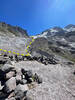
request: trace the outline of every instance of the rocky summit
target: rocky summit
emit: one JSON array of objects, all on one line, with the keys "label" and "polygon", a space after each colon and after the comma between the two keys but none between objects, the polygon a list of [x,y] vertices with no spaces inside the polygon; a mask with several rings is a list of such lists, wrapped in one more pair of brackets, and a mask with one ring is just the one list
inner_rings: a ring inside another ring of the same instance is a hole
[{"label": "rocky summit", "polygon": [[[33,37],[33,38],[30,36],[28,36],[27,31],[17,26],[13,26],[2,22],[0,24],[0,100],[75,100],[75,25],[70,24],[64,28],[58,27],[56,27],[49,29],[46,30],[40,34]],[[33,39],[35,40],[30,44],[32,40]],[[29,53],[29,55],[27,55],[25,54]],[[13,52],[17,52],[15,53],[11,53]],[[9,51],[10,51],[12,52],[8,52]],[[21,55],[22,54],[23,54],[25,55]]]}]

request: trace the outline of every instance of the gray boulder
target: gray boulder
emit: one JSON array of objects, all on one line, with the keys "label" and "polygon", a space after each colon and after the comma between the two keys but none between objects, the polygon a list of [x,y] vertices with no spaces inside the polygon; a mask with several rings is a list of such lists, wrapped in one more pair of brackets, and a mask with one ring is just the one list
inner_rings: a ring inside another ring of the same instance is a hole
[{"label": "gray boulder", "polygon": [[7,80],[14,76],[15,76],[15,72],[13,71],[9,71],[11,72],[6,73],[5,78]]},{"label": "gray boulder", "polygon": [[33,75],[31,70],[30,70],[26,72],[25,77],[27,79],[32,77]]},{"label": "gray boulder", "polygon": [[0,68],[3,72],[9,72],[9,71],[14,69],[14,66],[7,64],[6,64]]},{"label": "gray boulder", "polygon": [[19,86],[18,84],[15,90],[15,98],[19,100],[21,100],[25,97],[28,90],[28,86],[26,84],[24,85],[19,84]]},{"label": "gray boulder", "polygon": [[25,80],[24,78],[22,81],[22,84],[26,84],[27,82],[26,78]]},{"label": "gray boulder", "polygon": [[16,100],[15,97],[12,97],[8,99],[4,99],[7,100]]},{"label": "gray boulder", "polygon": [[21,83],[22,78],[21,75],[16,75],[15,79],[16,77],[16,82],[17,84]]},{"label": "gray boulder", "polygon": [[1,84],[1,80],[0,82],[0,90],[2,90],[3,86]]},{"label": "gray boulder", "polygon": [[34,81],[38,82],[38,84],[42,83],[42,78],[40,77],[35,73],[34,78],[33,76],[34,80]]},{"label": "gray boulder", "polygon": [[15,90],[16,86],[16,81],[15,77],[10,78],[8,81],[7,80],[4,87],[4,91],[5,93],[9,93],[14,90]]}]

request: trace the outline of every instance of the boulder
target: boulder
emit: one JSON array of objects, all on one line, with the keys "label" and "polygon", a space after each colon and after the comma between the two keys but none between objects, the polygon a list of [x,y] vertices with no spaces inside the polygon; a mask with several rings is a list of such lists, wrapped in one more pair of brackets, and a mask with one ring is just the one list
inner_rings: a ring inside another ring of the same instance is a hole
[{"label": "boulder", "polygon": [[42,83],[42,78],[40,77],[38,77],[38,82],[37,80],[38,84]]},{"label": "boulder", "polygon": [[34,81],[38,82],[38,84],[42,83],[42,78],[40,77],[35,73],[34,78],[33,76],[34,80]]},{"label": "boulder", "polygon": [[14,66],[12,65],[6,64],[0,68],[2,71],[6,73],[14,69]]},{"label": "boulder", "polygon": [[33,82],[33,79],[32,78],[28,78],[27,81],[27,83],[29,83]]},{"label": "boulder", "polygon": [[26,72],[25,76],[26,80],[27,80],[33,76],[32,71],[30,70]]},{"label": "boulder", "polygon": [[27,82],[27,80],[26,79],[22,79],[22,84],[26,84]]},{"label": "boulder", "polygon": [[24,85],[19,84],[19,86],[18,84],[15,90],[15,97],[17,100],[21,100],[25,97],[28,90],[28,86],[26,84]]},{"label": "boulder", "polygon": [[23,68],[22,67],[21,71],[23,75],[25,75],[27,71]]},{"label": "boulder", "polygon": [[15,76],[15,72],[13,71],[9,71],[11,72],[6,73],[5,78],[6,80],[10,79],[10,78]]},{"label": "boulder", "polygon": [[15,90],[16,86],[16,81],[15,77],[10,78],[8,81],[7,80],[4,87],[4,91],[5,93],[9,93],[14,90]]},{"label": "boulder", "polygon": [[8,64],[12,65],[11,60],[7,60],[6,64]]},{"label": "boulder", "polygon": [[33,98],[31,97],[26,96],[26,99],[24,100],[33,100]]},{"label": "boulder", "polygon": [[7,99],[9,98],[5,99],[6,100],[16,100],[15,97],[10,97],[12,98]]},{"label": "boulder", "polygon": [[2,90],[3,86],[1,84],[1,80],[0,82],[0,92]]},{"label": "boulder", "polygon": [[16,81],[17,85],[20,84],[25,85],[23,84],[27,84],[27,80],[23,79],[22,80],[18,80]]},{"label": "boulder", "polygon": [[7,59],[5,59],[2,57],[0,57],[0,64],[5,64],[7,61]]},{"label": "boulder", "polygon": [[16,69],[16,75],[20,75],[21,76],[22,75],[21,68],[17,68],[16,66],[15,71]]},{"label": "boulder", "polygon": [[13,61],[13,56],[11,55],[9,55],[10,60]]},{"label": "boulder", "polygon": [[16,78],[16,82],[17,84],[21,83],[22,78],[20,74],[19,76],[18,73],[15,78]]},{"label": "boulder", "polygon": [[15,96],[14,92],[13,92],[9,94],[8,99],[12,100],[10,99]]}]

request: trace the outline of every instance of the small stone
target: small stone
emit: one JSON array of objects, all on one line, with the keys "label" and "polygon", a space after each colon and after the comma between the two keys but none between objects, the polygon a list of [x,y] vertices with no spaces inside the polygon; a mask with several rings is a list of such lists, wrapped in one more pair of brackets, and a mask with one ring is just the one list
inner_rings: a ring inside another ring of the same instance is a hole
[{"label": "small stone", "polygon": [[12,62],[13,60],[13,56],[11,54],[9,57]]},{"label": "small stone", "polygon": [[24,79],[22,80],[23,84],[26,84],[27,82],[28,81]]},{"label": "small stone", "polygon": [[75,76],[75,71],[73,73]]},{"label": "small stone", "polygon": [[22,75],[22,79],[25,79],[25,75]]},{"label": "small stone", "polygon": [[30,83],[32,84],[28,84],[29,89],[32,89],[37,87],[39,85],[35,82]]},{"label": "small stone", "polygon": [[34,77],[33,75],[34,81],[36,81],[38,80],[38,75],[35,73]]},{"label": "small stone", "polygon": [[32,78],[28,78],[27,83],[29,83],[33,82],[33,79]]},{"label": "small stone", "polygon": [[38,77],[38,84],[42,83],[42,78]]},{"label": "small stone", "polygon": [[38,82],[38,84],[42,83],[42,78],[40,77],[35,73],[34,77],[34,81]]}]

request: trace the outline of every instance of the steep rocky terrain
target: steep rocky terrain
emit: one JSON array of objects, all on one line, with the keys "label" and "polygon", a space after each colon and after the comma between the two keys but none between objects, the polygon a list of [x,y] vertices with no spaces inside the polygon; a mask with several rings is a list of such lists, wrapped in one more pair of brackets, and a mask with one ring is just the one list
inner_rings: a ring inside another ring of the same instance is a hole
[{"label": "steep rocky terrain", "polygon": [[41,33],[40,35],[34,36],[35,41],[31,44],[29,50],[28,48],[28,52],[32,55],[30,56],[25,56],[27,52],[26,51],[27,47],[32,39],[32,38],[28,36],[26,31],[18,27],[15,27],[4,23],[0,23],[0,49],[6,50],[9,51],[14,51],[21,54],[23,53],[25,55],[18,55],[11,53],[11,55],[7,52],[5,52],[0,50],[0,60],[0,100],[75,100],[75,62],[74,64],[75,58],[75,29],[74,31],[75,27],[74,25],[69,25],[63,29],[59,27],[55,27],[51,29],[49,29]]},{"label": "steep rocky terrain", "polygon": [[[50,53],[54,52],[53,53],[64,57],[70,60],[75,62],[75,25],[71,25],[71,24],[65,27],[66,28],[55,27],[47,30],[43,32],[39,35],[35,36],[35,37],[38,42],[38,38],[41,44],[42,43],[41,46],[43,46],[39,48],[42,50]],[[43,42],[45,39],[47,43],[45,47],[44,48]],[[39,44],[37,41],[34,45],[33,48],[34,48],[36,43],[39,45]],[[42,37],[42,41],[41,40]]]}]

